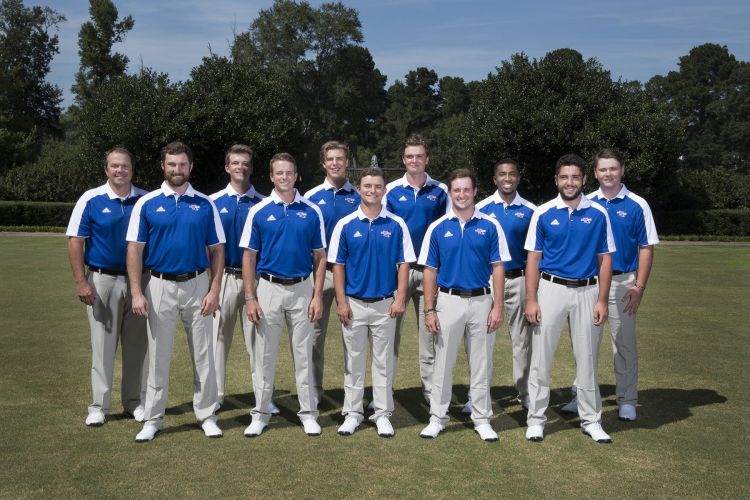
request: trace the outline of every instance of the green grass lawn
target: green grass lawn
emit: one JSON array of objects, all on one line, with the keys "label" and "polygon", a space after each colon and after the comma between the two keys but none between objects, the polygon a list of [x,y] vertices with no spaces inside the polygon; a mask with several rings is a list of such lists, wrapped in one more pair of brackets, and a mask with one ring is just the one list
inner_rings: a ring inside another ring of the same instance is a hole
[{"label": "green grass lawn", "polygon": [[241,334],[237,333],[229,361],[226,408],[218,418],[226,436],[217,440],[205,439],[192,414],[192,376],[184,333],[180,330],[175,346],[165,430],[152,443],[136,444],[133,440],[141,425],[119,415],[119,373],[115,381],[112,414],[103,428],[87,428],[83,423],[90,398],[90,348],[85,310],[76,298],[63,237],[0,237],[0,312],[0,364],[5,374],[0,380],[0,414],[2,425],[0,465],[0,498],[79,497],[380,497],[537,497],[634,497],[750,498],[748,436],[750,329],[746,318],[750,304],[750,246],[664,246],[657,248],[654,271],[639,316],[640,384],[639,421],[625,424],[617,419],[608,332],[602,345],[600,377],[604,406],[603,425],[615,441],[611,446],[597,445],[579,432],[578,419],[559,413],[574,373],[569,341],[562,339],[553,370],[553,390],[545,441],[539,444],[525,441],[525,414],[512,397],[509,341],[505,330],[498,336],[495,357],[493,425],[501,437],[498,443],[482,443],[458,411],[467,394],[467,370],[464,356],[458,360],[451,421],[446,432],[433,441],[418,438],[429,417],[421,402],[413,309],[408,313],[396,388],[395,439],[381,439],[369,423],[348,439],[336,434],[343,399],[342,342],[333,314],[327,349],[326,396],[320,407],[323,433],[318,439],[305,436],[296,417],[297,406],[288,343],[281,348],[275,395],[283,413],[260,438],[246,439],[241,432],[249,422],[250,372]]}]

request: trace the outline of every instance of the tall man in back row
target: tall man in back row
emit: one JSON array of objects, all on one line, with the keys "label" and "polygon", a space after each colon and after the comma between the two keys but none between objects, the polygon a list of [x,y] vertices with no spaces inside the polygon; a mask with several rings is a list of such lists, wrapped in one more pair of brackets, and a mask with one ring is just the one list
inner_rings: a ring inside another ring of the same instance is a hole
[{"label": "tall man in back row", "polygon": [[[512,351],[512,375],[514,384],[518,393],[518,400],[524,408],[528,408],[528,378],[531,353],[531,327],[524,317],[525,295],[525,282],[524,278],[527,255],[524,246],[530,221],[536,206],[520,196],[517,189],[521,179],[519,163],[514,159],[506,158],[495,163],[493,178],[497,191],[477,204],[476,208],[481,212],[497,220],[503,229],[511,256],[511,261],[505,263],[504,311],[507,319]],[[463,413],[471,413],[471,404],[466,403]]]},{"label": "tall man in back row", "polygon": [[125,237],[132,210],[136,202],[146,192],[132,185],[134,164],[131,153],[123,148],[114,148],[106,153],[104,169],[108,179],[106,183],[83,194],[76,204],[67,229],[69,257],[79,299],[86,307],[89,321],[92,352],[91,377],[92,399],[85,422],[89,426],[102,426],[111,409],[111,399],[117,343],[122,342],[122,366],[121,399],[124,410],[138,421],[144,421],[145,386],[142,375],[147,350],[146,321],[132,312],[130,305],[131,300],[126,268],[127,243]]},{"label": "tall man in back row", "polygon": [[[414,249],[420,249],[428,226],[447,212],[451,203],[446,185],[431,178],[426,172],[426,168],[429,163],[429,150],[427,142],[420,134],[413,134],[405,140],[402,158],[406,171],[403,177],[389,183],[386,187],[387,192],[383,202],[387,210],[401,217],[407,224]],[[423,290],[422,286],[424,265],[412,264],[406,298],[406,306],[412,299],[418,324],[420,377],[425,401],[429,404],[431,383],[435,354],[434,337],[425,327]],[[394,345],[395,362],[397,366],[404,316],[400,316],[397,321]]]},{"label": "tall man in back row", "polygon": [[[326,244],[329,245],[334,228],[338,221],[352,213],[357,209],[361,200],[357,191],[347,178],[347,170],[349,159],[349,149],[347,145],[338,141],[328,141],[321,146],[320,153],[320,159],[322,167],[326,173],[323,183],[306,192],[303,196],[316,205],[320,210],[323,216],[325,228]],[[322,300],[323,306],[321,318],[314,323],[313,360],[314,385],[319,399],[323,397],[324,351],[330,312],[335,294],[333,278],[333,266],[332,262],[327,262]]]},{"label": "tall man in back row", "polygon": [[[613,256],[613,275],[608,304],[608,317],[613,351],[617,401],[619,419],[626,421],[634,421],[636,416],[638,365],[636,335],[636,313],[641,302],[651,271],[654,247],[659,241],[649,204],[643,198],[629,191],[622,181],[625,169],[622,157],[619,152],[609,149],[603,149],[594,158],[594,174],[600,186],[599,190],[589,194],[588,198],[604,207],[608,212],[617,248]],[[564,412],[577,413],[577,402],[575,398],[562,408]]]},{"label": "tall man in back row", "polygon": [[568,154],[560,158],[556,163],[555,182],[559,192],[558,197],[542,205],[535,211],[531,221],[525,246],[528,253],[526,272],[526,319],[534,326],[529,381],[529,406],[526,437],[529,441],[542,441],[544,437],[545,412],[549,404],[552,360],[564,325],[568,322],[576,365],[576,378],[578,385],[578,408],[583,432],[599,443],[611,443],[611,439],[601,427],[601,400],[597,377],[598,358],[603,324],[607,316],[607,301],[611,279],[612,259],[610,254],[616,250],[606,210],[581,195],[586,180],[584,162],[578,155]]},{"label": "tall man in back row", "polygon": [[[216,207],[208,196],[195,190],[188,181],[193,167],[193,153],[188,146],[180,142],[172,142],[161,150],[161,166],[165,179],[160,188],[142,197],[134,208],[127,234],[128,246],[127,267],[132,293],[133,313],[148,318],[149,371],[145,410],[145,424],[136,437],[137,442],[151,441],[162,428],[168,396],[169,375],[174,338],[178,319],[181,315],[192,360],[193,374],[193,409],[205,435],[211,438],[222,437],[222,432],[217,425],[215,415],[218,405],[212,336],[212,315],[218,310],[221,279],[224,266],[224,233]],[[149,254],[144,264],[150,269],[151,277],[144,294],[141,289],[142,256],[147,245]]]},{"label": "tall man in back row", "polygon": [[210,196],[218,210],[226,240],[224,248],[225,264],[222,279],[219,312],[214,316],[213,333],[215,367],[219,404],[223,403],[225,393],[226,365],[233,337],[236,321],[239,316],[252,371],[254,367],[252,360],[252,338],[254,334],[254,326],[247,318],[245,311],[244,292],[242,282],[242,250],[239,246],[240,237],[250,208],[265,198],[255,190],[250,181],[253,169],[253,150],[246,145],[234,144],[225,154],[225,170],[230,178],[229,184],[222,190]]}]

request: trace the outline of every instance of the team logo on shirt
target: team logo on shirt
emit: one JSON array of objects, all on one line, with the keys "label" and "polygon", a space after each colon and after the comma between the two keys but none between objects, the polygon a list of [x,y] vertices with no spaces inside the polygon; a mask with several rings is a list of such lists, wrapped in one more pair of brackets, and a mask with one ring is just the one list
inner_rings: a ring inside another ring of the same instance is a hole
[{"label": "team logo on shirt", "polygon": [[102,213],[111,213],[111,212],[109,208],[105,207],[102,211]]},{"label": "team logo on shirt", "polygon": [[353,235],[354,238],[358,238],[362,237],[362,234],[357,230]]},{"label": "team logo on shirt", "polygon": [[157,214],[158,213],[161,212],[165,212],[166,210],[162,207],[161,206],[156,209]]},{"label": "team logo on shirt", "polygon": [[487,230],[483,228],[476,228],[475,231],[478,234],[482,236],[483,236],[486,234]]},{"label": "team logo on shirt", "polygon": [[515,215],[518,218],[525,218],[525,214],[522,212],[516,212]]},{"label": "team logo on shirt", "polygon": [[560,222],[556,219],[554,219],[550,224],[550,225],[555,226],[560,225]]},{"label": "team logo on shirt", "polygon": [[223,207],[220,212],[221,213],[229,213],[229,212],[226,207]]},{"label": "team logo on shirt", "polygon": [[350,204],[353,204],[357,201],[353,198],[351,197],[347,197],[343,199]]},{"label": "team logo on shirt", "polygon": [[305,219],[307,217],[307,213],[303,211],[300,211],[296,212],[296,215],[303,219]]},{"label": "team logo on shirt", "polygon": [[592,218],[588,217],[583,217],[580,219],[582,223],[589,224],[592,222]]},{"label": "team logo on shirt", "polygon": [[619,210],[616,212],[619,217],[624,218],[627,216],[627,212],[626,212],[622,210]]},{"label": "team logo on shirt", "polygon": [[321,199],[318,203],[318,205],[326,205],[326,203],[324,199]]},{"label": "team logo on shirt", "polygon": [[199,211],[200,209],[200,205],[196,204],[190,204],[189,207],[191,209],[194,211]]},{"label": "team logo on shirt", "polygon": [[407,198],[406,197],[402,195],[398,200],[398,201],[402,202],[407,201]]},{"label": "team logo on shirt", "polygon": [[449,238],[447,237],[452,237],[453,235],[453,233],[448,230],[444,235],[444,237]]},{"label": "team logo on shirt", "polygon": [[427,199],[433,202],[437,201],[437,196],[430,194],[432,195],[427,195]]},{"label": "team logo on shirt", "polygon": [[267,221],[275,221],[276,219],[272,213],[267,219]]},{"label": "team logo on shirt", "polygon": [[381,235],[386,238],[391,238],[389,237],[393,234],[391,232],[387,230],[383,230],[382,232],[381,230]]}]

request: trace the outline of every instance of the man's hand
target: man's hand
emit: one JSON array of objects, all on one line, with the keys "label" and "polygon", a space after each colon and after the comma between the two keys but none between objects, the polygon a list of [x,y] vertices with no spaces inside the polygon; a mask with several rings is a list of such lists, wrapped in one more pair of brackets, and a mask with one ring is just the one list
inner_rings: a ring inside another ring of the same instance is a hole
[{"label": "man's hand", "polygon": [[594,308],[594,325],[599,326],[605,322],[607,318],[608,310],[606,301],[597,301]]},{"label": "man's hand", "polygon": [[132,310],[135,315],[143,317],[147,319],[149,311],[148,302],[146,298],[141,292],[137,294],[133,294],[131,299],[132,305]]},{"label": "man's hand", "polygon": [[644,291],[643,288],[639,288],[634,286],[627,291],[622,300],[625,305],[624,311],[626,314],[633,315],[637,312],[643,296]]},{"label": "man's hand", "polygon": [[257,300],[257,299],[246,300],[246,314],[248,318],[253,324],[258,325],[263,317],[263,312]]},{"label": "man's hand", "polygon": [[93,305],[96,300],[96,293],[95,289],[88,280],[84,280],[77,283],[76,286],[76,292],[78,297],[80,301],[87,305]]},{"label": "man's hand", "polygon": [[219,308],[219,292],[210,290],[204,297],[202,301],[201,312],[202,315],[205,316],[213,315]]},{"label": "man's hand", "polygon": [[405,304],[404,300],[396,297],[390,306],[388,312],[389,316],[393,318],[399,317],[403,315],[405,311]]},{"label": "man's hand", "polygon": [[318,295],[314,295],[312,298],[308,307],[308,319],[312,322],[319,320],[322,316],[323,311],[322,298]]},{"label": "man's hand", "polygon": [[345,300],[341,302],[337,302],[337,313],[339,320],[343,326],[348,326],[352,318],[352,312],[348,301]]},{"label": "man's hand", "polygon": [[525,307],[525,317],[529,324],[536,326],[540,324],[542,318],[541,314],[541,310],[538,301],[527,300]]},{"label": "man's hand", "polygon": [[434,310],[429,313],[425,313],[425,325],[429,332],[436,336],[440,330],[440,325],[437,314]]},{"label": "man's hand", "polygon": [[488,324],[488,334],[494,332],[501,326],[503,318],[503,306],[501,303],[498,307],[493,306],[488,317],[487,326]]}]

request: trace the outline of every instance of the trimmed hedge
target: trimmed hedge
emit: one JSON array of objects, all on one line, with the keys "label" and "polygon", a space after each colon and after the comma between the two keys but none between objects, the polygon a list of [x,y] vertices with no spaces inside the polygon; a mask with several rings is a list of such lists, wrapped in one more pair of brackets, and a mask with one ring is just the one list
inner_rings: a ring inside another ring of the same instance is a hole
[{"label": "trimmed hedge", "polygon": [[654,217],[658,233],[666,235],[695,235],[750,236],[750,209],[717,209],[715,210],[684,210],[655,212]]},{"label": "trimmed hedge", "polygon": [[67,227],[75,203],[59,202],[36,202],[14,201],[0,201],[0,226],[44,226]]}]

